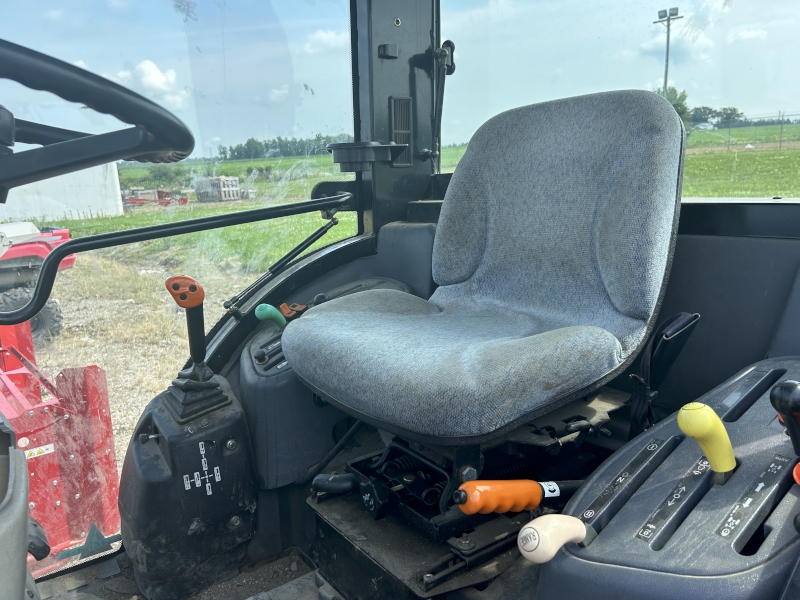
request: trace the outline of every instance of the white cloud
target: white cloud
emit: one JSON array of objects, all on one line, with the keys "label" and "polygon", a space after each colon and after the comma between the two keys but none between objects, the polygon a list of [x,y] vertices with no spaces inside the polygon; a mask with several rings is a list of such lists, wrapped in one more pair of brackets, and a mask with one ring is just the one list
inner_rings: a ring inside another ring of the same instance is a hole
[{"label": "white cloud", "polygon": [[175,88],[177,80],[176,72],[172,68],[162,72],[153,61],[146,59],[137,64],[134,70],[134,73],[139,81],[147,91],[154,94],[167,93],[171,91]]},{"label": "white cloud", "polygon": [[88,70],[88,67],[86,63],[82,60],[78,60],[73,63],[73,64],[78,67],[83,69]]},{"label": "white cloud", "polygon": [[132,70],[122,70],[117,72],[115,80],[121,84],[143,92],[157,102],[164,104],[167,108],[175,110],[184,108],[191,94],[187,88],[179,89],[176,73],[174,69],[161,70],[152,60],[146,59],[137,64]]},{"label": "white cloud", "polygon": [[746,29],[744,30],[732,31],[727,34],[727,42],[730,43],[741,41],[758,40],[765,39],[767,36],[767,32],[760,29]]},{"label": "white cloud", "polygon": [[269,97],[270,101],[276,103],[283,102],[288,96],[289,92],[289,88],[288,84],[284,84],[279,88],[275,88],[271,89],[269,93]]},{"label": "white cloud", "polygon": [[54,10],[45,11],[44,16],[45,18],[51,20],[58,20],[62,18],[65,13],[61,10],[52,9]]},{"label": "white cloud", "polygon": [[332,30],[324,30],[320,29],[311,34],[307,35],[305,43],[303,47],[304,52],[308,54],[315,54],[325,51],[341,49],[349,47],[350,35],[347,30],[342,30],[338,31]]}]

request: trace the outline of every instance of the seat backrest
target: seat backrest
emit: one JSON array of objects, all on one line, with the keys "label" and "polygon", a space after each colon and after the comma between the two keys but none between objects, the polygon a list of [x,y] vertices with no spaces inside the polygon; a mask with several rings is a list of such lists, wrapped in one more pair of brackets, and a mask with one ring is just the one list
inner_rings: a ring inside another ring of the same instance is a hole
[{"label": "seat backrest", "polygon": [[474,135],[451,180],[442,208],[434,245],[433,277],[440,286],[431,299],[434,303],[469,302],[524,312],[558,326],[595,325],[610,331],[621,341],[624,355],[636,350],[644,335],[643,327],[653,318],[668,271],[678,218],[684,139],[683,124],[672,107],[663,97],[651,92],[634,90],[602,93],[542,103],[509,110],[490,119]]}]

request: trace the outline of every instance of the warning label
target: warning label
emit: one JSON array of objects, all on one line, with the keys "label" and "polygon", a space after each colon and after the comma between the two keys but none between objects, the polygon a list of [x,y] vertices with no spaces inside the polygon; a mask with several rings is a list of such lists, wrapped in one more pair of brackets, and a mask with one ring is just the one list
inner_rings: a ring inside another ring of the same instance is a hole
[{"label": "warning label", "polygon": [[38,447],[27,450],[25,452],[26,459],[30,459],[45,455],[54,452],[54,444],[48,444],[43,446]]}]

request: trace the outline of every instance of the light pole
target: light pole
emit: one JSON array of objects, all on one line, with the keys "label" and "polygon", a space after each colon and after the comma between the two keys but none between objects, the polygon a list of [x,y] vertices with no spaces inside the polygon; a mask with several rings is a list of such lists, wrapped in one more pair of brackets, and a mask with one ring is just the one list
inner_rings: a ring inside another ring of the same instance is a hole
[{"label": "light pole", "polygon": [[659,19],[653,23],[661,23],[665,25],[667,30],[666,56],[665,65],[665,69],[663,89],[663,94],[666,99],[667,97],[668,72],[669,62],[669,54],[670,38],[671,22],[683,18],[683,16],[678,16],[679,11],[678,7],[674,7],[667,10],[659,10],[658,15]]}]

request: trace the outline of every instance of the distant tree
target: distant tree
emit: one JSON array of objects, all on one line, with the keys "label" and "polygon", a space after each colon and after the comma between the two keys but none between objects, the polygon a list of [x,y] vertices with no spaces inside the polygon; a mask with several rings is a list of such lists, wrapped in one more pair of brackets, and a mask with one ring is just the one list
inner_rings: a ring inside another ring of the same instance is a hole
[{"label": "distant tree", "polygon": [[332,143],[353,142],[353,136],[348,134],[341,134],[334,136],[317,134],[312,137],[299,139],[278,137],[261,141],[251,137],[243,144],[238,144],[234,146],[219,146],[217,150],[218,159],[223,160],[255,159],[269,157],[280,157],[307,156],[324,149],[327,144]]},{"label": "distant tree", "polygon": [[745,114],[734,107],[725,107],[720,110],[717,117],[719,125],[723,127],[734,126],[738,123],[745,120]]},{"label": "distant tree", "polygon": [[170,164],[155,164],[150,167],[149,170],[150,179],[158,185],[170,185],[182,180],[186,175],[186,171],[184,167],[180,165]]},{"label": "distant tree", "polygon": [[266,153],[264,143],[254,138],[249,138],[244,145],[246,156],[244,157],[250,159],[259,158],[263,158]]},{"label": "distant tree", "polygon": [[[686,126],[689,121],[691,112],[687,104],[688,93],[684,90],[679,93],[675,87],[668,87],[666,99],[670,102],[677,113]],[[656,93],[663,96],[663,89],[659,88]]]},{"label": "distant tree", "polygon": [[701,106],[695,107],[690,111],[690,122],[695,125],[705,123],[711,123],[713,120],[718,118],[720,113],[715,109],[705,106]]},{"label": "distant tree", "polygon": [[149,167],[149,173],[151,180],[161,182],[169,182],[171,178],[171,173],[172,169],[170,164],[155,164]]}]

